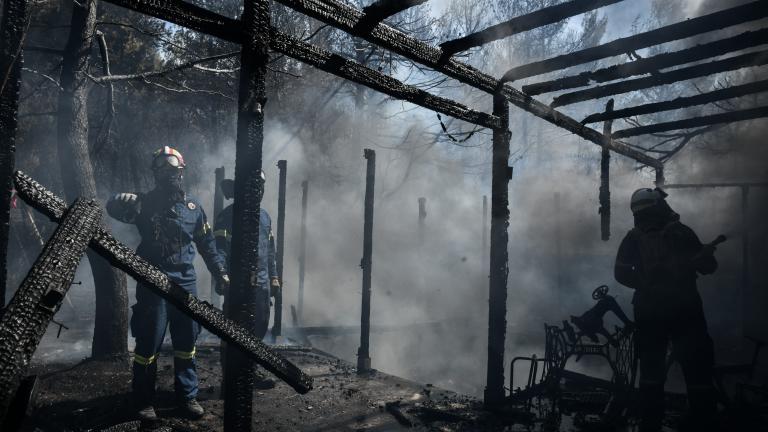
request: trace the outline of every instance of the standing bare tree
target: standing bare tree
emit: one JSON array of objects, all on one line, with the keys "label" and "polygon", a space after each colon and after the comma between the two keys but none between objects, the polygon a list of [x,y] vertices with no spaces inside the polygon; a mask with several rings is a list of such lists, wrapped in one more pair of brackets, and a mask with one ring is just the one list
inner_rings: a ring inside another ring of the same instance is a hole
[{"label": "standing bare tree", "polygon": [[[58,104],[58,149],[62,181],[67,199],[72,200],[78,196],[96,198],[96,184],[88,144],[88,128],[87,92],[89,59],[95,34],[96,12],[96,0],[87,0],[81,3],[73,2],[70,32],[64,52],[60,82],[61,89]],[[106,260],[89,250],[88,258],[92,271],[96,296],[95,326],[92,349],[92,358],[122,357],[127,355],[128,304],[125,274],[114,268]]]}]

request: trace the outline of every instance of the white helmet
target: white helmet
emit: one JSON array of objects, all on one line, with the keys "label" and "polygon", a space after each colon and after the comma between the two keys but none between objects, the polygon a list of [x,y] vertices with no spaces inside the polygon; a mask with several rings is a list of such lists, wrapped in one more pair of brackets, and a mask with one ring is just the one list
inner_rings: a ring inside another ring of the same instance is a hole
[{"label": "white helmet", "polygon": [[634,192],[631,197],[630,207],[633,214],[644,209],[652,207],[665,199],[669,195],[659,188],[654,189],[646,188],[641,188]]}]

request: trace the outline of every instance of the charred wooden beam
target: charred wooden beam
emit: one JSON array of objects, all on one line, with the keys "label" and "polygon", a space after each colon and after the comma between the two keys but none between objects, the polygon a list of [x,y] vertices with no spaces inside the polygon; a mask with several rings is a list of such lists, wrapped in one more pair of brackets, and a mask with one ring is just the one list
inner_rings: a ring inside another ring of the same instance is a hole
[{"label": "charred wooden beam", "polygon": [[660,102],[651,103],[609,112],[595,113],[585,118],[582,123],[590,123],[617,119],[678,109],[715,102],[722,100],[768,91],[768,79],[755,82],[731,87],[688,97],[680,97],[673,100]]},{"label": "charred wooden beam", "polygon": [[[220,310],[190,294],[173,282],[161,271],[136,254],[132,249],[118,241],[105,228],[99,228],[90,243],[90,247],[116,267],[124,271],[129,275],[200,324],[209,331],[227,342],[229,346],[236,346],[255,361],[287,383],[298,392],[305,393],[312,389],[312,379],[294,365],[277,354],[241,326],[226,318]],[[18,194],[24,201],[56,222],[61,220],[66,209],[66,205],[64,201],[22,172],[17,171],[14,177],[14,184]]]},{"label": "charred wooden beam", "polygon": [[272,48],[277,51],[332,74],[366,86],[398,99],[404,100],[462,120],[488,128],[492,128],[499,125],[498,119],[491,115],[470,109],[463,105],[448,99],[433,95],[416,87],[407,85],[393,78],[375,71],[358,63],[281,33],[273,31]]},{"label": "charred wooden beam", "polygon": [[100,227],[101,211],[97,202],[80,198],[66,212],[61,223],[27,275],[0,319],[0,426],[3,426],[10,405],[40,341],[71,286],[78,265],[96,231]]},{"label": "charred wooden beam", "polygon": [[374,199],[376,155],[374,150],[364,148],[364,157],[366,161],[366,182],[364,202],[364,221],[363,256],[360,263],[363,272],[362,283],[361,328],[361,340],[357,355],[357,370],[358,374],[368,373],[371,369],[370,346],[370,323],[371,301],[372,260],[373,238]]},{"label": "charred wooden beam", "polygon": [[371,30],[378,23],[391,16],[410,8],[427,2],[429,0],[378,0],[373,3],[363,8],[364,16],[362,20],[357,24],[356,29],[359,32],[366,32]]},{"label": "charred wooden beam", "polygon": [[[610,192],[610,152],[607,146],[603,146],[601,154],[600,173],[601,179],[599,190],[599,202],[600,204],[599,211],[601,223],[601,239],[607,242],[610,238],[610,217],[611,213]],[[612,120],[607,120],[604,124],[603,133],[607,142],[610,138],[612,127]],[[613,111],[614,105],[614,100],[610,99],[606,105],[605,113]]]},{"label": "charred wooden beam", "polygon": [[287,167],[287,160],[278,160],[277,165],[279,170],[278,189],[278,207],[276,235],[276,272],[281,285],[281,288],[276,295],[274,304],[275,312],[274,322],[271,334],[275,342],[282,332],[282,292],[284,287],[283,270],[284,249],[285,239],[285,218]]},{"label": "charred wooden beam", "polygon": [[768,50],[763,50],[696,65],[682,68],[667,72],[654,74],[647,77],[633,79],[563,94],[554,98],[551,106],[557,107],[618,94],[624,93],[706,76],[718,73],[735,70],[747,67],[753,67],[768,64]]},{"label": "charred wooden beam", "polygon": [[600,83],[648,73],[655,73],[662,69],[705,59],[713,58],[724,54],[768,43],[768,28],[755,31],[750,31],[728,38],[673,52],[666,53],[592,71],[586,71],[574,76],[570,76],[554,80],[526,85],[522,87],[523,92],[532,96],[540,94],[572,88],[588,86],[596,82]]},{"label": "charred wooden beam", "polygon": [[708,126],[718,124],[768,117],[768,106],[735,111],[680,120],[624,129],[617,131],[611,135],[615,138],[621,138],[684,129]]},{"label": "charred wooden beam", "polygon": [[449,57],[454,54],[475,47],[481,46],[487,43],[550,24],[558,22],[567,18],[619,2],[624,0],[575,0],[568,2],[562,3],[535,11],[492,26],[480,31],[455,39],[444,42],[439,46],[443,51],[443,55]]},{"label": "charred wooden beam", "polygon": [[7,251],[9,232],[11,199],[13,187],[12,180],[15,167],[15,145],[18,122],[19,91],[21,84],[21,71],[23,63],[23,56],[22,47],[29,21],[29,9],[27,0],[4,1],[2,5],[2,19],[0,23],[0,132],[0,190],[0,312],[6,304]]},{"label": "charred wooden beam", "polygon": [[509,106],[505,97],[500,93],[494,95],[493,104],[493,113],[502,119],[504,126],[493,130],[492,157],[491,236],[490,241],[488,345],[486,386],[484,392],[484,402],[486,406],[493,407],[503,403],[505,397],[504,382],[504,354],[505,350],[507,286],[509,269],[508,251],[509,202],[508,195],[509,183],[512,177],[512,167],[508,166],[509,161],[511,133],[508,128],[509,122]]},{"label": "charred wooden beam", "polygon": [[302,191],[301,204],[302,213],[301,214],[299,257],[299,278],[296,320],[297,324],[302,324],[302,319],[304,292],[304,287],[306,264],[307,226],[306,228],[308,197],[308,180],[304,180],[301,184]]},{"label": "charred wooden beam", "polygon": [[[443,52],[380,22],[370,32],[359,36],[369,41],[443,73],[461,82],[491,94],[501,85],[496,79],[466,64],[450,59],[446,62],[440,61]],[[155,0],[150,4],[148,0],[107,0],[113,3],[177,24],[236,43],[240,42],[240,21],[221,16],[214,19],[208,18],[210,12],[184,2],[165,0]],[[355,25],[365,13],[336,0],[278,0],[283,4],[344,31],[352,33]],[[595,130],[584,126],[574,119],[526,96],[521,92],[509,86],[504,86],[502,92],[511,103],[557,126],[561,127],[598,145],[603,143],[602,134]],[[657,160],[616,141],[610,141],[611,150],[649,166],[655,166],[659,164]],[[289,52],[285,54],[300,61],[305,61],[298,56],[303,50]],[[168,9],[164,7],[171,2],[174,8]],[[179,17],[179,12],[190,16]],[[348,78],[340,73],[336,75],[344,78]],[[277,38],[273,35],[272,42]]]},{"label": "charred wooden beam", "polygon": [[[270,26],[270,0],[245,0],[242,18],[241,69],[239,82],[233,217],[230,271],[232,275],[232,282],[228,290],[228,312],[231,318],[253,334],[263,338],[264,334],[257,334],[258,320],[254,319],[263,306],[259,303],[256,284],[258,269],[260,211],[264,188],[262,169],[262,155],[264,131],[264,113],[266,101],[266,75],[269,58]],[[224,432],[251,432],[253,425],[253,400],[255,380],[255,363],[240,350],[227,346],[224,373],[225,390],[224,401]]]},{"label": "charred wooden beam", "polygon": [[636,50],[673,41],[716,30],[768,17],[768,9],[763,0],[753,2],[699,17],[690,19],[667,26],[612,41],[604,44],[543,60],[515,67],[506,72],[502,78],[502,83],[554,71],[605,58],[630,53]]}]

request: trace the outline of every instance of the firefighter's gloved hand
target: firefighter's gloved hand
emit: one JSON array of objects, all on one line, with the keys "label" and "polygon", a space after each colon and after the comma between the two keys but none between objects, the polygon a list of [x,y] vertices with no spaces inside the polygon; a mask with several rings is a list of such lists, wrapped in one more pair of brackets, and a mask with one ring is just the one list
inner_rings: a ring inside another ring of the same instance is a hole
[{"label": "firefighter's gloved hand", "polygon": [[108,214],[116,219],[125,223],[134,223],[136,216],[139,211],[139,202],[138,195],[133,193],[118,193],[111,198],[107,203],[106,208]]},{"label": "firefighter's gloved hand", "polygon": [[218,295],[226,295],[228,291],[230,284],[230,279],[228,274],[224,273],[219,276],[215,286],[215,290]]},{"label": "firefighter's gloved hand", "polygon": [[273,277],[272,279],[271,277],[270,288],[270,295],[271,297],[275,297],[280,293],[281,287],[279,279],[277,277]]},{"label": "firefighter's gloved hand", "polygon": [[123,203],[132,205],[136,204],[138,197],[136,194],[130,193],[120,193],[116,195],[115,195],[114,199]]}]

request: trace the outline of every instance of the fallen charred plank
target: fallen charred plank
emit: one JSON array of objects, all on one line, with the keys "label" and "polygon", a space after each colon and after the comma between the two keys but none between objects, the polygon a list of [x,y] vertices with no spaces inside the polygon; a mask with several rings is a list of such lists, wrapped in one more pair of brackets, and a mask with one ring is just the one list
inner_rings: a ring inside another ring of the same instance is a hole
[{"label": "fallen charred plank", "polygon": [[557,107],[575,103],[629,92],[701,77],[723,72],[768,64],[768,49],[701,64],[678,69],[668,72],[654,74],[650,76],[636,79],[622,81],[615,83],[563,94],[553,99],[551,107]]},{"label": "fallen charred plank", "polygon": [[[116,267],[121,269],[199,323],[210,332],[243,351],[246,355],[295,389],[298,393],[305,393],[312,389],[312,379],[295,366],[276,353],[259,340],[253,337],[239,325],[226,318],[220,310],[190,294],[173,282],[162,272],[137,255],[133,250],[118,241],[105,229],[99,228],[90,243],[92,248]],[[17,171],[14,177],[15,186],[20,198],[55,221],[60,221],[66,207],[64,201],[22,172]]]},{"label": "fallen charred plank", "polygon": [[718,124],[768,117],[768,106],[755,108],[692,118],[637,127],[620,130],[613,133],[612,137],[628,137],[655,133],[676,130],[708,126]]},{"label": "fallen charred plank", "polygon": [[76,269],[90,241],[100,226],[101,212],[97,203],[92,200],[78,199],[68,211],[62,202],[60,213],[61,223],[45,247],[0,319],[0,426],[7,421],[6,414],[41,339],[53,317],[58,310],[72,283]]},{"label": "fallen charred plank", "polygon": [[764,1],[759,0],[750,3],[677,23],[631,36],[619,39],[597,46],[512,68],[504,74],[501,81],[506,82],[546,73],[609,57],[627,54],[636,50],[673,41],[767,17],[768,11]]},{"label": "fallen charred plank", "polygon": [[722,100],[768,91],[768,79],[754,82],[687,97],[680,97],[669,101],[650,103],[609,112],[595,113],[585,118],[582,123],[591,123],[601,121],[606,121],[646,114],[648,114],[683,108],[710,103]]},{"label": "fallen charred plank", "polygon": [[489,27],[483,30],[439,44],[445,56],[450,56],[456,53],[494,41],[546,25],[605,6],[617,3],[624,0],[575,0],[540,9]]},{"label": "fallen charred plank", "polygon": [[755,31],[750,31],[728,38],[673,52],[665,53],[592,71],[583,72],[577,75],[562,78],[523,86],[521,91],[532,96],[555,91],[578,87],[588,86],[595,82],[599,83],[631,77],[632,76],[658,72],[659,70],[700,60],[712,58],[728,53],[768,43],[768,28]]}]

